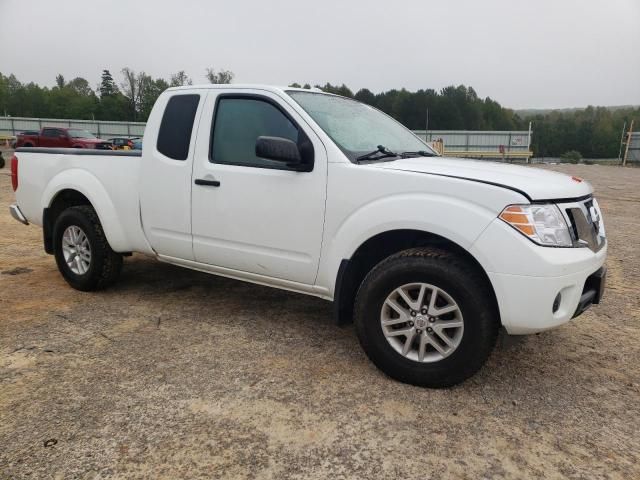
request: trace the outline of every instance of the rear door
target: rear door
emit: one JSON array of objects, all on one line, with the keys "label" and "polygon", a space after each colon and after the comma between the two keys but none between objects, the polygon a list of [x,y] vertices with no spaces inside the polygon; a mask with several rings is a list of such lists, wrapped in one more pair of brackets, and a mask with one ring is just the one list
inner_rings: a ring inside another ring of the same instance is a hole
[{"label": "rear door", "polygon": [[[246,89],[234,91],[229,89],[223,91],[211,90],[201,119],[198,137],[204,139],[212,135],[209,141],[199,140],[194,161],[194,180],[192,200],[192,224],[194,256],[197,261],[237,272],[243,272],[310,285],[314,283],[318,266],[323,228],[326,192],[327,158],[324,146],[318,137],[294,109],[273,92]],[[280,162],[257,157],[254,152],[258,136],[284,137],[297,142],[310,142],[313,149],[313,170],[308,172],[295,171]]]},{"label": "rear door", "polygon": [[[206,90],[191,90],[187,91],[174,91],[159,98],[147,123],[146,130],[149,134],[144,136],[143,143],[140,188],[140,198],[141,218],[145,234],[153,249],[159,254],[185,260],[193,260],[193,253],[191,235],[191,183],[193,158],[196,141],[196,125],[206,96]],[[150,132],[157,132],[156,136],[152,136]]]}]

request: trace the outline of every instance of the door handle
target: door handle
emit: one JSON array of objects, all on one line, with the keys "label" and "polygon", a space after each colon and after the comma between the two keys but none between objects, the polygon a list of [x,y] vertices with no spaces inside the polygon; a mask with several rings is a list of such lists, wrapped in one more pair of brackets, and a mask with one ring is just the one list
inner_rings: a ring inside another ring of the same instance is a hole
[{"label": "door handle", "polygon": [[220,181],[215,180],[197,179],[193,182],[197,185],[219,187],[220,185]]}]

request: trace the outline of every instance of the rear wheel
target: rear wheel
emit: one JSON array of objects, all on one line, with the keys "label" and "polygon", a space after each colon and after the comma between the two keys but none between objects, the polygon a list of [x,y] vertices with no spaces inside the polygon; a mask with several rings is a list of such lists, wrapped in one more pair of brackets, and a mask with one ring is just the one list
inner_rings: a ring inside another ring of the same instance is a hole
[{"label": "rear wheel", "polygon": [[93,208],[87,205],[69,207],[61,213],[55,223],[53,231],[54,253],[59,270],[64,278],[73,288],[84,291],[98,290],[106,287],[113,283],[118,277],[122,267],[122,256],[112,250],[107,241],[98,217]]},{"label": "rear wheel", "polygon": [[485,362],[494,347],[499,327],[498,316],[487,281],[465,262],[449,252],[434,249],[418,248],[401,252],[382,261],[367,275],[357,294],[355,308],[356,314],[355,323],[361,345],[374,364],[388,375],[403,382],[426,387],[447,387],[460,383],[478,371]]}]

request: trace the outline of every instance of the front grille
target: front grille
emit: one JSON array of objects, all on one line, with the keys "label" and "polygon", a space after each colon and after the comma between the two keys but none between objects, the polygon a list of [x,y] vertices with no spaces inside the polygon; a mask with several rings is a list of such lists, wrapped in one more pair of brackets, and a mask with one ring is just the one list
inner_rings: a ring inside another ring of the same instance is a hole
[{"label": "front grille", "polygon": [[112,147],[110,143],[108,143],[104,142],[106,143],[99,143],[95,145],[95,149],[99,149],[103,150],[112,149]]},{"label": "front grille", "polygon": [[584,246],[589,248],[595,252],[601,249],[606,244],[604,226],[601,213],[596,200],[591,197],[582,201],[569,204],[558,205],[565,214],[572,231],[572,236],[575,246]]}]

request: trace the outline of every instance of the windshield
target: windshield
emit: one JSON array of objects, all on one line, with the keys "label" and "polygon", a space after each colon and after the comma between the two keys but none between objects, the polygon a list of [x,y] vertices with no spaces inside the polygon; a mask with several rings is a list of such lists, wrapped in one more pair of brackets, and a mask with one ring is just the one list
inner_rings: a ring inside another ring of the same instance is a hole
[{"label": "windshield", "polygon": [[69,137],[74,138],[90,138],[88,139],[96,138],[94,135],[89,132],[85,130],[77,129],[70,129],[66,132],[68,132]]},{"label": "windshield", "polygon": [[363,154],[375,151],[380,144],[393,153],[424,151],[435,154],[431,148],[401,124],[382,112],[368,105],[343,97],[319,93],[298,91],[286,91],[290,96],[307,112],[352,161]]}]

